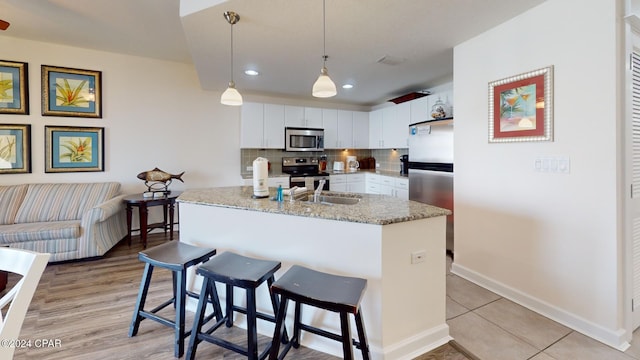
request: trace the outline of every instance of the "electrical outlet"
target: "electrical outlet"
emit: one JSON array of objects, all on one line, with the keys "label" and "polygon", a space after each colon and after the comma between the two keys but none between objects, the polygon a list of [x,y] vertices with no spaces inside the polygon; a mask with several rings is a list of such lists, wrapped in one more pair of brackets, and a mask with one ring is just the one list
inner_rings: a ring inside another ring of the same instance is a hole
[{"label": "electrical outlet", "polygon": [[411,253],[411,264],[415,264],[423,262],[426,260],[426,250],[420,250]]},{"label": "electrical outlet", "polygon": [[246,171],[251,172],[252,172],[253,168],[252,166],[247,166],[246,169]]}]

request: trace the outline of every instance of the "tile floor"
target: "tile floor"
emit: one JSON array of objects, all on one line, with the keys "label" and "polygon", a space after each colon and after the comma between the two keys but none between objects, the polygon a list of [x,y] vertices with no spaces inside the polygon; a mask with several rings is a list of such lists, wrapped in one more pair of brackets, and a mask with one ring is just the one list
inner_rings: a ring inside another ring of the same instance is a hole
[{"label": "tile floor", "polygon": [[447,290],[447,322],[450,328],[450,334],[456,342],[480,359],[493,360],[553,360],[578,359],[582,360],[623,359],[640,359],[640,331],[635,331],[631,347],[625,352],[621,352],[566,327],[495,294],[450,272],[451,259],[448,257]]}]

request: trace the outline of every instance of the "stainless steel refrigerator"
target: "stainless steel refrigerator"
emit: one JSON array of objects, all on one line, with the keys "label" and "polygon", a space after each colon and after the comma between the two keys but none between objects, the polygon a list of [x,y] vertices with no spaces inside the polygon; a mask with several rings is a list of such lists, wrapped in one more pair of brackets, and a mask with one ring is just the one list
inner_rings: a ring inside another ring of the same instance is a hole
[{"label": "stainless steel refrigerator", "polygon": [[[453,119],[429,121],[409,125],[409,153],[408,159],[409,199],[448,209],[453,211],[453,178],[454,174],[453,165]],[[446,246],[447,252],[453,254],[454,240],[453,221],[454,223],[454,214],[447,216],[447,235]]]}]

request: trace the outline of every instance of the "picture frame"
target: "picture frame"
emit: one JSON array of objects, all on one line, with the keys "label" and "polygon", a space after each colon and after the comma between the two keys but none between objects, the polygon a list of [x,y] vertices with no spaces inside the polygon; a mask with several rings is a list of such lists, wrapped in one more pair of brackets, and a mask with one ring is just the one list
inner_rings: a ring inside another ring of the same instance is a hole
[{"label": "picture frame", "polygon": [[73,172],[99,172],[104,171],[104,128],[100,127],[45,126],[45,173]]},{"label": "picture frame", "polygon": [[553,141],[553,65],[543,68],[495,81],[489,83],[489,143],[513,142]]},{"label": "picture frame", "polygon": [[94,118],[102,118],[101,88],[101,71],[75,69],[45,65],[41,65],[42,101],[42,116],[60,116]]},{"label": "picture frame", "polygon": [[5,114],[28,115],[29,111],[28,86],[28,64],[24,62],[19,62],[0,60],[0,114]]},{"label": "picture frame", "polygon": [[0,174],[31,173],[31,126],[27,124],[0,124]]}]

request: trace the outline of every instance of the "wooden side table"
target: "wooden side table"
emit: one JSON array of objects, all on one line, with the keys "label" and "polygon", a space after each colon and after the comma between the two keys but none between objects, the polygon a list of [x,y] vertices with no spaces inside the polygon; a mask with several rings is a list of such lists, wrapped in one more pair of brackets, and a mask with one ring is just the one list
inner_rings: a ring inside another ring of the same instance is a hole
[{"label": "wooden side table", "polygon": [[[131,245],[131,237],[132,231],[139,230],[142,244],[145,249],[147,245],[147,235],[150,230],[157,228],[163,228],[166,235],[168,229],[170,232],[170,240],[173,240],[174,220],[174,214],[176,199],[183,192],[177,191],[172,192],[161,197],[152,197],[146,198],[141,194],[136,194],[125,197],[123,200],[126,204],[127,221],[128,231],[127,237],[129,246]],[[148,224],[148,207],[163,205],[163,222]],[[137,207],[139,213],[140,229],[132,229],[132,207]]]},{"label": "wooden side table", "polygon": [[8,279],[8,273],[3,271],[0,271],[0,291],[3,291],[6,287]]},{"label": "wooden side table", "polygon": [[[6,287],[8,280],[8,272],[2,271],[0,271],[0,291],[3,291]],[[5,247],[10,247],[7,245],[0,245],[0,246]]]}]

